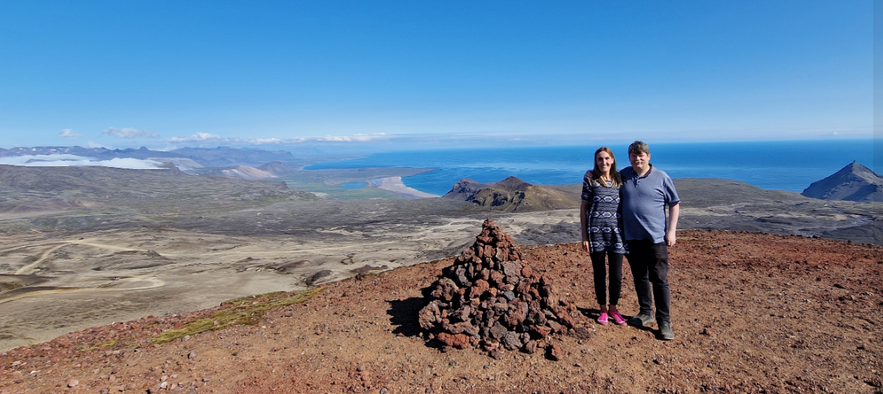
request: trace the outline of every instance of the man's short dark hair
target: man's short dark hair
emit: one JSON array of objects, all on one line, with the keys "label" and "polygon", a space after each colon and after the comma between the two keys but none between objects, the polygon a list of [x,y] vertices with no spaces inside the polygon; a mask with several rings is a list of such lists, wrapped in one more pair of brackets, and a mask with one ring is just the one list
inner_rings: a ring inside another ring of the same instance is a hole
[{"label": "man's short dark hair", "polygon": [[628,154],[638,154],[643,153],[650,154],[649,147],[647,144],[641,141],[636,141],[629,145],[628,150]]}]

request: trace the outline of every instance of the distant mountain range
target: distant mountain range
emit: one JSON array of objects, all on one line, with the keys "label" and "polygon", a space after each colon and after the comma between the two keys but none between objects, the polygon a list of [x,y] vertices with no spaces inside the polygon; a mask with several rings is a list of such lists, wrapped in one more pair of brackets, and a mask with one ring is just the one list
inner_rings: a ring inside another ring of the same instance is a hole
[{"label": "distant mountain range", "polygon": [[828,177],[813,183],[800,194],[807,197],[830,200],[841,200],[861,202],[883,202],[883,177],[857,162],[853,162]]},{"label": "distant mountain range", "polygon": [[0,149],[0,157],[35,155],[72,155],[93,158],[99,160],[108,160],[118,158],[130,158],[174,163],[176,166],[189,168],[212,167],[259,166],[272,162],[278,162],[290,167],[298,167],[309,164],[308,160],[294,157],[291,152],[280,150],[273,151],[257,149],[221,147],[211,149],[203,148],[185,148],[167,151],[158,151],[145,148],[129,149],[86,148],[76,146],[72,147],[43,147]]},{"label": "distant mountain range", "polygon": [[[98,160],[123,159],[127,158],[167,163],[166,168],[173,166],[186,173],[251,180],[272,180],[291,173],[318,160],[317,152],[305,152],[303,157],[295,157],[290,151],[224,147],[212,148],[185,148],[167,151],[158,151],[145,148],[131,149],[86,148],[74,146],[70,147],[40,147],[0,149],[0,157],[69,155]],[[480,183],[470,179],[464,179],[456,183],[443,198],[470,202],[478,206],[504,211],[519,211],[568,208],[580,204],[578,185],[551,186],[547,185],[539,186],[528,183],[512,176],[496,183]],[[864,202],[870,201],[883,202],[883,176],[854,161],[831,176],[813,183],[801,193],[805,196],[819,199]]]},{"label": "distant mountain range", "polygon": [[316,199],[314,194],[289,189],[284,182],[252,181],[228,177],[220,178],[189,175],[174,168],[154,170],[142,170],[101,167],[36,167],[0,165],[0,214],[61,211],[73,208],[106,207],[102,214],[110,212],[125,212],[127,216],[134,212],[140,212],[133,217],[156,210],[172,212],[178,210],[177,206],[183,202],[197,200],[199,209],[223,211],[237,204]]}]

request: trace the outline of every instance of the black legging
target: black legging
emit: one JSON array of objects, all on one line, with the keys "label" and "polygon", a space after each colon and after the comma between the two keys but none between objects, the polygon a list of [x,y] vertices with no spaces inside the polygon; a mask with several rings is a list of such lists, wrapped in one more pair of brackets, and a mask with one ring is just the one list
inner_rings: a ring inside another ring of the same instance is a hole
[{"label": "black legging", "polygon": [[[597,300],[600,305],[607,305],[607,274],[606,265],[609,265],[610,305],[617,305],[621,294],[622,278],[622,271],[623,255],[609,251],[595,252],[590,254],[593,267],[594,286]],[[605,253],[609,264],[605,264]]]}]

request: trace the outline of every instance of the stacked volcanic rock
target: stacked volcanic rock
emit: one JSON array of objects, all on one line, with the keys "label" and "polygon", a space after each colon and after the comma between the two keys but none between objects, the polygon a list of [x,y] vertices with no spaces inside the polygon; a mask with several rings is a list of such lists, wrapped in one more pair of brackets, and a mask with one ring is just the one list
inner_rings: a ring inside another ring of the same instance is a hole
[{"label": "stacked volcanic rock", "polygon": [[549,279],[524,262],[522,253],[510,237],[494,222],[488,219],[473,245],[462,252],[452,265],[443,269],[441,277],[423,292],[429,302],[418,314],[419,323],[427,337],[437,339],[445,345],[461,349],[470,346],[481,348],[494,358],[499,358],[501,348],[532,353],[544,348],[554,360],[560,358],[560,350],[547,340],[551,333],[566,333],[571,329],[579,338],[591,335],[586,328],[577,326],[577,320],[581,319],[574,305],[561,299]]}]

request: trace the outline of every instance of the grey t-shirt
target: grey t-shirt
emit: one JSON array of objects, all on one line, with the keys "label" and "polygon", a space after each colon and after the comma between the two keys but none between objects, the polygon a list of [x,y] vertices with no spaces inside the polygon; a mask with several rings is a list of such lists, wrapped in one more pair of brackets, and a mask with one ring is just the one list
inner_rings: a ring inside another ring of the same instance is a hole
[{"label": "grey t-shirt", "polygon": [[680,200],[672,180],[664,171],[657,169],[651,165],[649,171],[642,177],[637,176],[631,165],[620,171],[623,180],[623,184],[620,190],[621,194],[624,237],[626,241],[645,240],[651,240],[655,243],[663,243],[666,231],[666,206],[677,204]]}]

